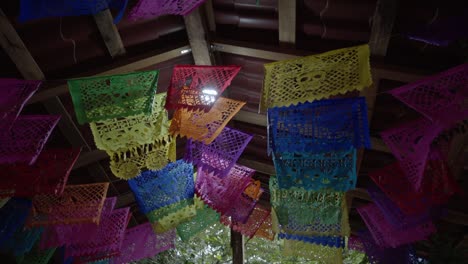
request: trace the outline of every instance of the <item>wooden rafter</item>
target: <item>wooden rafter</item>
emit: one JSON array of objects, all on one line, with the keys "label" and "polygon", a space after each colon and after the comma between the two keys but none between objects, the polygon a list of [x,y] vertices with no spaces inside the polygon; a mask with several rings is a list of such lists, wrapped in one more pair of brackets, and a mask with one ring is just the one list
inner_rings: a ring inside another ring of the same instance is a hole
[{"label": "wooden rafter", "polygon": [[204,5],[205,7],[206,19],[207,19],[209,31],[214,32],[216,31],[216,24],[214,11],[213,4],[213,0],[207,0]]},{"label": "wooden rafter", "polygon": [[115,57],[120,55],[124,55],[126,52],[121,38],[116,26],[113,22],[113,18],[111,13],[109,9],[106,9],[94,15],[94,19],[111,57]]},{"label": "wooden rafter", "polygon": [[279,30],[279,40],[280,44],[295,44],[296,40],[296,12],[297,0],[278,0],[278,8]]},{"label": "wooden rafter", "polygon": [[[25,79],[40,80],[45,80],[45,76],[40,68],[9,21],[0,9],[0,43],[2,47],[16,65],[18,69],[22,74]],[[62,116],[58,125],[64,136],[69,140],[73,147],[82,147],[83,149],[81,157],[91,150],[91,149],[83,137],[58,97],[53,96],[42,102],[50,114],[60,114]],[[90,172],[93,176],[97,176],[102,175],[103,178],[110,183],[110,187],[115,193],[117,190],[114,185],[102,167],[97,163],[93,163],[88,168]],[[131,220],[135,222],[133,215]]]},{"label": "wooden rafter", "polygon": [[192,12],[188,15],[184,17],[185,24],[192,52],[196,65],[212,65],[209,45],[206,38],[207,34],[206,33],[205,28],[200,12],[200,8],[198,8]]},{"label": "wooden rafter", "polygon": [[[116,74],[121,73],[126,73],[146,68],[165,61],[179,57],[190,51],[190,46],[183,46],[173,50],[149,57],[130,63],[120,66],[114,68],[110,70],[102,71],[94,76],[100,76]],[[64,94],[68,92],[68,86],[65,84],[47,89],[39,90],[27,103],[33,103],[45,100],[52,97],[57,96]]]}]

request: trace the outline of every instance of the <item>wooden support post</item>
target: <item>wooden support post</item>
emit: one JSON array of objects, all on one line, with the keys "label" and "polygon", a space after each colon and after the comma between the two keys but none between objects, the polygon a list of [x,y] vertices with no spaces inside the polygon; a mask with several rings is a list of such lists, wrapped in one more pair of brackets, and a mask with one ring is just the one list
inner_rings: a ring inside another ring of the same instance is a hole
[{"label": "wooden support post", "polygon": [[216,31],[216,24],[214,11],[213,6],[213,0],[207,0],[204,5],[205,7],[206,19],[207,17],[209,31],[214,32]]},{"label": "wooden support post", "polygon": [[209,45],[206,40],[206,33],[204,25],[201,16],[199,7],[188,15],[184,17],[185,24],[192,52],[196,65],[212,65],[212,61],[210,55],[210,50]]},{"label": "wooden support post", "polygon": [[296,41],[296,12],[297,0],[278,0],[278,7],[279,29],[279,40],[280,44],[290,44],[294,45]]},{"label": "wooden support post", "polygon": [[115,57],[126,53],[124,46],[117,28],[113,22],[113,18],[111,13],[109,9],[106,9],[94,15],[94,19],[108,50],[111,57]]},{"label": "wooden support post", "polygon": [[393,29],[394,22],[396,17],[398,0],[378,0],[376,4],[376,8],[373,16],[372,23],[371,33],[369,42],[370,42],[371,55],[376,56],[385,57],[388,48],[392,33]]},{"label": "wooden support post", "polygon": [[233,260],[233,264],[243,264],[244,262],[244,239],[241,233],[235,231],[231,229],[231,244]]}]

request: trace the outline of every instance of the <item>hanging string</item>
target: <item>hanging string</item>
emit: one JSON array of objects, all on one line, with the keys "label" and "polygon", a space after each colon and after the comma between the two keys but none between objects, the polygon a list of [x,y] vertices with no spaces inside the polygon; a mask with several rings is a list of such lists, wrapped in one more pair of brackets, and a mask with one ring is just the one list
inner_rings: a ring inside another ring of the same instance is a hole
[{"label": "hanging string", "polygon": [[430,25],[434,23],[437,19],[439,15],[439,7],[437,7],[435,11],[434,15],[431,20],[428,21],[427,25]]},{"label": "hanging string", "polygon": [[320,19],[322,24],[323,30],[321,37],[322,39],[326,36],[327,30],[327,29],[324,19],[323,21],[323,16],[328,9],[329,7],[329,0],[327,0],[326,3],[325,7],[324,7],[320,13]]},{"label": "hanging string", "polygon": [[73,55],[74,63],[77,64],[76,51],[76,44],[74,40],[70,38],[65,38],[62,31],[62,17],[60,17],[60,24],[59,22],[60,30],[60,36],[63,41],[68,41],[72,43],[73,47]]}]

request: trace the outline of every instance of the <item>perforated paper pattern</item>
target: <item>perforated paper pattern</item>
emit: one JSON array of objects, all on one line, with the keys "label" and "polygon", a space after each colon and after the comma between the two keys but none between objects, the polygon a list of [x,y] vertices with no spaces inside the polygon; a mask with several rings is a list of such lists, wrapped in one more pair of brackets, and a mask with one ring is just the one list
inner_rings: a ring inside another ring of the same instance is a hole
[{"label": "perforated paper pattern", "polygon": [[164,15],[188,15],[192,11],[202,4],[205,0],[139,0],[135,7],[130,11],[129,15],[129,19],[134,20],[155,18]]},{"label": "perforated paper pattern", "polygon": [[271,218],[272,214],[271,212],[270,214],[264,221],[255,234],[255,237],[258,237],[263,238],[269,240],[274,240],[275,234],[273,230],[272,217]]},{"label": "perforated paper pattern", "polygon": [[175,228],[183,223],[192,220],[196,215],[196,207],[193,199],[187,199],[150,212],[147,216],[152,223],[153,228],[154,232],[158,233],[164,233],[170,230]]},{"label": "perforated paper pattern", "polygon": [[280,233],[277,238],[284,239],[295,240],[313,244],[325,246],[329,247],[344,248],[345,244],[344,237],[338,236],[304,236],[289,234],[284,233]]},{"label": "perforated paper pattern", "polygon": [[0,131],[8,131],[11,127],[26,103],[35,92],[37,91],[41,84],[41,81],[29,80],[5,79],[0,79]]},{"label": "perforated paper pattern", "polygon": [[182,65],[176,65],[173,69],[171,81],[168,91],[166,106],[166,109],[171,109],[186,108],[192,110],[196,109],[208,111],[220,96],[240,70],[240,66],[216,66]]},{"label": "perforated paper pattern", "polygon": [[225,127],[216,139],[210,144],[206,145],[201,142],[197,142],[192,140],[188,140],[184,159],[187,161],[192,163],[197,166],[203,167],[206,172],[215,172],[220,177],[225,177],[227,174],[235,164],[249,142],[252,138],[252,135],[233,129]]},{"label": "perforated paper pattern", "polygon": [[264,65],[265,69],[265,75],[260,109],[264,111],[268,108],[294,105],[301,103],[328,98],[333,95],[344,94],[350,91],[356,90],[360,90],[372,84],[369,59],[370,53],[368,45],[362,45],[353,47],[335,50],[321,54],[270,63]]},{"label": "perforated paper pattern", "polygon": [[339,191],[345,191],[356,188],[356,149],[352,148],[345,151],[339,151],[316,153],[274,153],[273,158],[279,187],[286,189],[292,187],[301,187],[307,190],[331,189]]},{"label": "perforated paper pattern", "polygon": [[351,148],[370,147],[369,131],[367,117],[367,107],[364,97],[346,98],[322,100],[311,103],[300,104],[296,106],[286,107],[278,107],[268,109],[268,134],[269,144],[268,152],[271,153],[272,151],[281,153],[286,152],[324,152],[336,150],[347,150]]},{"label": "perforated paper pattern", "polygon": [[449,125],[468,118],[468,107],[467,103],[468,89],[468,63],[453,68],[438,74],[404,86],[391,90],[390,93],[397,98],[409,106],[422,114],[432,121],[438,121]]},{"label": "perforated paper pattern", "polygon": [[21,0],[20,13],[19,20],[22,22],[44,18],[51,17],[76,16],[87,15],[93,15],[109,8],[114,9],[119,11],[119,13],[114,20],[115,23],[119,22],[123,16],[128,0],[88,0],[84,1],[80,0],[57,0],[53,1],[47,0]]},{"label": "perforated paper pattern", "polygon": [[89,240],[83,243],[77,243],[66,247],[65,256],[68,257],[73,256],[76,262],[80,262],[81,257],[87,261],[99,260],[117,256],[121,253],[120,251],[125,234],[125,232],[130,216],[129,207],[113,210],[111,214],[104,217],[99,225],[98,229]]},{"label": "perforated paper pattern", "polygon": [[80,185],[68,185],[61,196],[49,195],[38,195],[33,198],[33,206],[28,221],[28,226],[37,226],[63,224],[84,223],[94,223],[98,224],[101,216],[101,211],[103,207],[109,184],[108,182],[104,183],[100,183]]},{"label": "perforated paper pattern", "polygon": [[231,119],[246,103],[226,98],[220,97],[208,112],[201,110],[195,110],[191,111],[184,108],[180,108],[175,112],[171,123],[170,132],[173,135],[177,135],[190,138],[196,141],[201,141],[209,145],[221,132],[226,125]]},{"label": "perforated paper pattern", "polygon": [[195,236],[212,225],[220,220],[220,214],[215,211],[206,205],[204,205],[202,201],[200,206],[196,206],[202,208],[197,208],[196,212],[196,216],[188,221],[177,226],[177,233],[182,240],[183,241],[187,241],[194,236]]},{"label": "perforated paper pattern", "polygon": [[[56,247],[60,247],[80,243],[84,243],[90,240],[95,233],[99,231],[99,225],[95,223],[80,223],[76,224],[66,224],[52,225],[45,227],[44,233],[40,240],[39,247],[41,249],[46,249]],[[100,219],[105,219],[111,215],[117,201],[117,197],[110,198],[106,198],[101,213]]]},{"label": "perforated paper pattern", "polygon": [[122,208],[113,211],[111,214],[106,215],[103,219],[102,223],[100,223],[98,229],[91,235],[89,240],[74,244],[66,247],[65,256],[67,258],[72,256],[75,262],[80,263],[86,263],[103,259],[108,259],[121,254],[120,250],[124,237],[126,227],[130,217],[129,208]]},{"label": "perforated paper pattern", "polygon": [[226,177],[222,178],[219,177],[215,174],[206,172],[202,167],[198,167],[195,188],[197,194],[204,202],[217,211],[222,214],[226,214],[233,205],[239,206],[240,197],[245,189],[251,181],[251,178],[255,171],[247,167],[236,164],[229,172]]},{"label": "perforated paper pattern", "polygon": [[116,177],[127,180],[131,179],[139,175],[143,169],[158,170],[163,168],[171,161],[175,161],[176,151],[176,140],[172,137],[168,137],[167,141],[163,141],[160,143],[155,142],[150,144],[142,145],[134,148],[126,152],[112,154],[110,158],[110,169]]},{"label": "perforated paper pattern", "polygon": [[34,247],[29,253],[16,257],[16,260],[18,264],[48,264],[50,260],[54,254],[56,249],[54,248],[49,249],[45,250],[40,250],[36,247]]},{"label": "perforated paper pattern", "polygon": [[164,233],[167,231],[176,227],[182,223],[188,221],[196,216],[196,209],[194,205],[194,199],[187,199],[152,211],[146,214],[149,220],[152,224],[153,230],[157,233]]},{"label": "perforated paper pattern", "polygon": [[350,232],[345,196],[343,192],[323,191],[319,192],[313,191],[307,191],[301,188],[279,189],[276,178],[270,177],[270,194],[271,204],[274,209],[275,214],[274,216],[277,220],[279,225],[279,229],[286,233],[292,234],[314,236],[349,236]]},{"label": "perforated paper pattern", "polygon": [[415,226],[421,223],[426,222],[431,219],[430,211],[426,211],[416,214],[406,214],[389,198],[382,192],[374,184],[370,184],[367,189],[370,196],[375,204],[379,209],[389,223],[392,224],[395,229],[402,229],[410,227]]},{"label": "perforated paper pattern", "polygon": [[168,129],[169,125],[167,113],[164,108],[166,93],[156,94],[152,106],[152,111],[150,115],[142,114],[125,118],[115,118],[107,121],[97,122],[91,122],[90,126],[97,148],[106,151],[111,155],[114,153],[121,153],[136,148],[141,145],[150,144],[155,142],[160,143],[168,138]]},{"label": "perforated paper pattern", "polygon": [[9,240],[14,234],[18,229],[22,228],[25,222],[30,210],[31,206],[31,201],[29,200],[18,198],[12,198],[0,210],[0,244],[5,242]]},{"label": "perforated paper pattern", "polygon": [[378,207],[374,204],[368,204],[357,209],[359,213],[366,224],[373,237],[376,244],[382,247],[397,247],[401,245],[412,243],[416,241],[423,240],[429,237],[432,233],[436,232],[435,226],[433,225],[431,221],[427,221],[415,226],[398,230],[387,221]]},{"label": "perforated paper pattern", "polygon": [[42,150],[52,131],[60,119],[60,116],[50,115],[37,115],[33,116],[19,116],[9,131],[0,131],[0,163],[25,163],[31,165],[35,162]]},{"label": "perforated paper pattern", "polygon": [[27,229],[19,228],[12,237],[8,240],[0,244],[0,250],[3,252],[7,252],[11,253],[16,256],[24,255],[30,251],[43,232],[43,228],[39,228]]},{"label": "perforated paper pattern", "polygon": [[453,178],[442,154],[438,148],[433,147],[430,151],[423,178],[421,189],[418,191],[414,191],[403,172],[399,164],[397,163],[389,165],[381,169],[370,172],[369,175],[385,194],[407,214],[420,214],[427,211],[431,205],[440,205],[446,203],[451,196],[455,193],[460,192],[460,190]]},{"label": "perforated paper pattern", "polygon": [[187,199],[193,199],[194,195],[193,165],[187,163],[182,160],[177,161],[169,164],[159,171],[144,171],[137,177],[129,181],[128,182],[135,196],[137,202],[142,212],[147,213],[153,210]]},{"label": "perforated paper pattern", "polygon": [[247,237],[252,238],[263,223],[267,219],[270,214],[270,210],[265,208],[262,206],[257,204],[257,205],[252,212],[248,219],[246,223],[241,223],[233,221],[230,217],[226,216],[221,216],[220,220],[222,224],[228,226],[233,230],[238,232]]},{"label": "perforated paper pattern", "polygon": [[404,172],[408,178],[414,190],[419,190],[421,185],[428,155],[430,150],[430,145],[432,142],[443,129],[442,125],[438,123],[434,123],[424,118],[421,118],[414,121],[408,122],[396,127],[381,132],[382,139],[392,152],[396,159],[400,161],[400,164]]},{"label": "perforated paper pattern", "polygon": [[306,258],[313,260],[318,260],[322,263],[343,263],[343,249],[341,248],[323,246],[304,242],[295,240],[284,240],[282,251],[283,255],[288,256],[298,256]]},{"label": "perforated paper pattern", "polygon": [[150,223],[145,223],[126,230],[124,240],[122,244],[121,252],[120,256],[113,258],[109,263],[116,264],[126,264],[135,261],[147,258],[150,258],[160,253],[169,249],[174,248],[175,229],[163,234],[155,234],[153,231]]},{"label": "perforated paper pattern", "polygon": [[257,204],[258,200],[259,199],[254,199],[250,197],[244,193],[243,193],[239,196],[237,201],[233,202],[229,208],[224,215],[225,216],[229,216],[231,219],[231,221],[241,223],[246,223],[248,220]]},{"label": "perforated paper pattern", "polygon": [[0,165],[0,170],[5,175],[10,175],[0,181],[0,197],[16,196],[19,197],[32,197],[39,194],[51,194],[60,195],[63,191],[67,182],[69,174],[80,153],[80,149],[53,149],[42,151],[37,160],[32,166],[24,164],[8,164]]},{"label": "perforated paper pattern", "polygon": [[119,75],[92,77],[69,80],[68,85],[73,102],[77,119],[80,124],[92,122],[104,121],[109,119],[133,116],[142,114],[149,115],[152,110],[153,102],[157,87],[158,71],[148,71],[146,72],[138,72]]}]

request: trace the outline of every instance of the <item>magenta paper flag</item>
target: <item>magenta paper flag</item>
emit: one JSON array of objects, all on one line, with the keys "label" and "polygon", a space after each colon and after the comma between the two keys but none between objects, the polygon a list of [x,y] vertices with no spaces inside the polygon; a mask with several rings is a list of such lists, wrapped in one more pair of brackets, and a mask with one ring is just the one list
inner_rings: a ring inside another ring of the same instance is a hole
[{"label": "magenta paper flag", "polygon": [[174,243],[176,236],[175,230],[174,229],[164,233],[158,234],[154,234],[151,224],[148,222],[126,230],[120,256],[114,258],[109,262],[112,264],[124,264],[143,259],[152,257],[160,253],[169,249],[174,248]]},{"label": "magenta paper flag", "polygon": [[34,164],[53,130],[60,118],[60,116],[52,115],[35,115],[33,116],[24,116],[18,117],[9,131],[0,131],[0,163],[26,163],[30,165]]},{"label": "magenta paper flag", "polygon": [[229,172],[226,177],[221,178],[212,172],[208,174],[202,167],[198,167],[195,189],[198,196],[208,205],[223,215],[227,213],[233,205],[238,203],[242,194],[252,180],[251,176],[255,173],[252,169],[236,164]]},{"label": "magenta paper flag", "polygon": [[72,256],[76,262],[89,262],[94,260],[110,258],[121,254],[121,249],[124,238],[125,232],[130,216],[129,207],[113,210],[112,213],[102,220],[97,231],[93,235],[90,239],[85,242],[71,245],[66,248],[65,255],[67,258]]},{"label": "magenta paper flag", "polygon": [[5,79],[0,79],[0,131],[8,131],[11,127],[18,116],[26,103],[38,89],[41,85],[41,81],[29,80]]},{"label": "magenta paper flag", "polygon": [[436,232],[435,227],[431,221],[424,222],[412,227],[399,230],[396,228],[386,220],[383,214],[375,204],[370,204],[358,208],[358,211],[371,233],[377,245],[384,248],[391,247],[395,248],[401,245],[403,245],[426,239],[432,234]]},{"label": "magenta paper flag", "polygon": [[438,74],[404,86],[394,89],[388,92],[410,107],[419,112],[433,122],[440,122],[450,126],[457,122],[461,121],[468,118],[468,62]]},{"label": "magenta paper flag", "polygon": [[129,15],[129,19],[134,20],[155,18],[164,15],[187,15],[201,4],[207,0],[139,0],[135,7],[130,11]]},{"label": "magenta paper flag", "polygon": [[414,190],[419,190],[421,186],[431,143],[444,128],[441,124],[431,122],[425,118],[421,118],[389,129],[382,132],[381,137],[385,143],[399,162],[401,167],[408,178]]},{"label": "magenta paper flag", "polygon": [[184,158],[187,162],[191,162],[195,165],[202,167],[208,172],[215,172],[220,177],[225,177],[237,161],[253,136],[240,131],[226,127],[225,127],[218,137],[211,143],[207,145],[201,142],[194,141],[190,139],[187,143],[185,156]]}]

